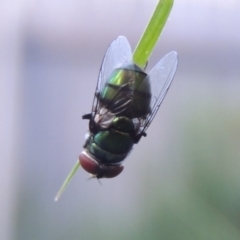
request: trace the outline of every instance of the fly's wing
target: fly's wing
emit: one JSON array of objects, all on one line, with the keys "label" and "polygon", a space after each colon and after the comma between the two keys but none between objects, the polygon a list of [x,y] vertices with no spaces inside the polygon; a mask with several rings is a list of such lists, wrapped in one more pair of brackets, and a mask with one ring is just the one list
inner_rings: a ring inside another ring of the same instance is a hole
[{"label": "fly's wing", "polygon": [[145,132],[151,123],[157,112],[162,102],[165,97],[174,77],[177,68],[178,62],[178,60],[177,53],[173,51],[163,57],[154,68],[150,71],[149,76],[151,88],[151,92],[152,96],[150,105],[151,109],[151,112],[147,115],[145,119],[142,120],[141,125],[139,132],[140,134]]},{"label": "fly's wing", "polygon": [[99,94],[105,86],[106,82],[107,82],[110,75],[114,69],[119,67],[125,64],[126,63],[131,62],[132,54],[131,48],[129,43],[125,36],[119,36],[118,38],[114,40],[108,48],[105,54],[100,70],[94,98],[92,112],[93,116],[97,111],[99,109],[99,105],[100,103],[98,99]]}]

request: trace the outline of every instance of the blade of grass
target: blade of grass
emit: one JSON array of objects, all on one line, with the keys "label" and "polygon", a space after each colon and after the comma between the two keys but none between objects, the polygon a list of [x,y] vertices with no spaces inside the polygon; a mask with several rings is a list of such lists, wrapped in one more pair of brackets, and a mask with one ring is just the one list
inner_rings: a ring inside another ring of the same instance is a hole
[{"label": "blade of grass", "polygon": [[139,66],[143,68],[145,67],[149,58],[158,39],[164,27],[169,15],[173,5],[174,0],[161,0],[157,5],[153,14],[145,30],[134,51],[133,56],[133,61]]},{"label": "blade of grass", "polygon": [[67,177],[61,187],[56,196],[54,200],[57,201],[58,201],[58,200],[66,188],[68,184],[74,175],[77,170],[80,166],[79,159],[75,164]]}]

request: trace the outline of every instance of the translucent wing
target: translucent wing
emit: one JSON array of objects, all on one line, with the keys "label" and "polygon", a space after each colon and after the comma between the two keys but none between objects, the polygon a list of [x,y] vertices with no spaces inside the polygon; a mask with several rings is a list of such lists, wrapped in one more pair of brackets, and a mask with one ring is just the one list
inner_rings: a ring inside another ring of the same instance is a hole
[{"label": "translucent wing", "polygon": [[98,81],[95,93],[96,95],[94,99],[92,113],[93,111],[93,115],[97,111],[99,102],[97,97],[104,87],[110,75],[114,69],[131,62],[132,54],[131,48],[129,43],[127,39],[123,36],[119,36],[118,38],[114,40],[108,48],[106,52],[100,69]]},{"label": "translucent wing", "polygon": [[98,85],[98,89],[101,90],[106,82],[108,78],[114,69],[123,65],[130,62],[132,57],[132,53],[130,45],[127,39],[123,36],[119,36],[118,38],[113,41],[107,50],[102,63],[99,75]]},{"label": "translucent wing", "polygon": [[178,60],[177,53],[173,51],[163,57],[155,67],[150,71],[149,75],[151,87],[151,91],[152,95],[150,106],[151,107],[151,111],[143,121],[140,128],[139,132],[142,133],[146,131],[156,114],[162,102],[165,97],[174,77],[177,68],[178,62]]}]

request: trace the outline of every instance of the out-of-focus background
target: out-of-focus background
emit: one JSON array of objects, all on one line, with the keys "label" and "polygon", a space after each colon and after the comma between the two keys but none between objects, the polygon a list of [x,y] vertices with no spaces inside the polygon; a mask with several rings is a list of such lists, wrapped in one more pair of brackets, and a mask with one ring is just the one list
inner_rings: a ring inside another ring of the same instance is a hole
[{"label": "out-of-focus background", "polygon": [[108,46],[118,35],[126,35],[134,49],[157,3],[156,0],[130,0],[112,1],[108,0],[76,1],[43,0],[38,2],[27,0],[1,0],[0,5],[0,219],[0,240],[14,240],[117,239],[134,239],[203,240],[240,239],[240,44],[240,2],[236,0],[227,1],[219,0],[206,1],[176,0],[168,22],[151,58],[148,66],[150,70],[168,51],[175,50],[179,55],[179,65],[173,84],[156,117],[148,130],[148,136],[135,146],[125,163],[125,170],[116,178],[99,182],[93,179],[88,181],[88,175],[84,170],[79,170],[59,202],[54,203],[54,196],[81,152],[85,134],[89,123],[81,119],[82,114],[90,112],[101,61]]}]

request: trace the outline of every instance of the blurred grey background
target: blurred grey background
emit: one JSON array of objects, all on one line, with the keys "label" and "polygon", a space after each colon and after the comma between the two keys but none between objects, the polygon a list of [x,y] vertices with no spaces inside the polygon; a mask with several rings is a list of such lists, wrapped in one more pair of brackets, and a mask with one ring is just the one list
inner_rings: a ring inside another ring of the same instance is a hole
[{"label": "blurred grey background", "polygon": [[157,3],[157,0],[123,0],[59,1],[1,0],[0,5],[0,152],[0,239],[7,240],[123,239],[163,239],[173,240],[240,239],[240,82],[240,2],[236,0],[227,1],[219,0],[206,1],[176,0],[164,31],[150,59],[148,71],[168,52],[175,49],[179,55],[179,66],[172,86],[156,117],[148,130],[148,136],[137,145],[125,162],[125,169],[122,174],[112,180],[102,180],[102,186],[95,180],[88,180],[88,174],[81,169],[77,173],[60,200],[55,204],[54,196],[81,152],[85,134],[89,123],[81,119],[82,114],[90,112],[101,61],[108,46],[118,35],[126,36],[134,49]]}]

